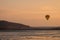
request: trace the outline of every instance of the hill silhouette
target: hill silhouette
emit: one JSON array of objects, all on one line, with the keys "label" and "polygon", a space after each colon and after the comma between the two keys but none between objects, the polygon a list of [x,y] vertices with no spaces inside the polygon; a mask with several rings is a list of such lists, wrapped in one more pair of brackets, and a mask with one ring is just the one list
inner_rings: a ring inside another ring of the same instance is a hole
[{"label": "hill silhouette", "polygon": [[0,30],[16,30],[23,29],[27,29],[31,26],[29,26],[22,24],[10,22],[2,20],[0,20]]},{"label": "hill silhouette", "polygon": [[0,20],[0,30],[60,30],[60,27],[33,27],[26,25],[19,23],[9,22],[4,20]]}]

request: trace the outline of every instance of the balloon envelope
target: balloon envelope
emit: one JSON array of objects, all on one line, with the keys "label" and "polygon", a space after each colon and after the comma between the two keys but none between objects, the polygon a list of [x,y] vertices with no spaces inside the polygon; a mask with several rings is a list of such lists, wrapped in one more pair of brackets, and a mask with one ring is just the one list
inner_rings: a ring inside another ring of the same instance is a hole
[{"label": "balloon envelope", "polygon": [[47,15],[45,17],[48,21],[50,17],[50,15]]}]

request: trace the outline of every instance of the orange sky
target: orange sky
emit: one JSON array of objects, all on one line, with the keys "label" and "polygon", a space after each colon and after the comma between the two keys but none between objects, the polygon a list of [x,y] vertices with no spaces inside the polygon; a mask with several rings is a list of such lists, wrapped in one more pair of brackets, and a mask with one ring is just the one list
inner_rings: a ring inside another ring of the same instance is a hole
[{"label": "orange sky", "polygon": [[[13,22],[21,23],[32,26],[60,26],[60,0],[0,0],[0,20],[7,20]],[[48,21],[45,19],[45,15],[48,14],[51,16],[49,20]]]}]

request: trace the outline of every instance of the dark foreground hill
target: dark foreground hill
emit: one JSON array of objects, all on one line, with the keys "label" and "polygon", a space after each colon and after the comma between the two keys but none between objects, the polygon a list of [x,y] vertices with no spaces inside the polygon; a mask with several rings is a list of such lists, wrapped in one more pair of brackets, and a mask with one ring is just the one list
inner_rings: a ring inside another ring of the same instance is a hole
[{"label": "dark foreground hill", "polygon": [[22,24],[10,22],[2,20],[0,22],[0,30],[15,30],[26,29],[30,28],[31,27],[23,24]]},{"label": "dark foreground hill", "polygon": [[27,25],[17,23],[5,21],[4,20],[0,20],[0,30],[60,30],[60,27],[31,27]]}]

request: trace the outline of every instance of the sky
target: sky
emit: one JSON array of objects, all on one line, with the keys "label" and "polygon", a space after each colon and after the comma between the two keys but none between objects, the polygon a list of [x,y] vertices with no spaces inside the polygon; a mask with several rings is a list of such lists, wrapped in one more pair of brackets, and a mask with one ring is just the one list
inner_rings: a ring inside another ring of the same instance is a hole
[{"label": "sky", "polygon": [[[21,23],[27,25],[34,26],[38,27],[36,26],[60,26],[60,0],[0,0],[0,20],[6,20],[12,22]],[[46,20],[45,15],[48,15],[46,14],[50,15],[50,17],[48,21]]]}]

